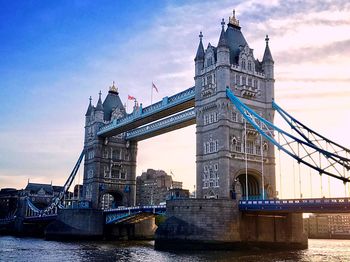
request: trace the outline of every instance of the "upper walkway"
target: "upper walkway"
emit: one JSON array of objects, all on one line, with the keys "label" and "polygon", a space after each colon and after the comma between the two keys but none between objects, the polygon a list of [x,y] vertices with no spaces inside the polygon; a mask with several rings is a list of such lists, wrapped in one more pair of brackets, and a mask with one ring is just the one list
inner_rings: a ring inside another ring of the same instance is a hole
[{"label": "upper walkway", "polygon": [[168,116],[175,114],[190,108],[194,107],[195,87],[192,87],[181,92],[169,97],[165,97],[160,101],[142,109],[142,105],[136,110],[133,113],[129,114],[122,118],[113,120],[112,122],[101,127],[97,134],[98,136],[103,137],[109,137],[117,135],[124,132],[129,131],[136,128],[141,126],[155,121]]}]

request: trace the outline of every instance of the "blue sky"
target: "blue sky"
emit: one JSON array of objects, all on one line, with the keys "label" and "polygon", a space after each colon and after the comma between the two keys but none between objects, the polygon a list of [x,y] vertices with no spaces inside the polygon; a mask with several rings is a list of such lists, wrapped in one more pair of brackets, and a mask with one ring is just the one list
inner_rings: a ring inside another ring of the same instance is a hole
[{"label": "blue sky", "polygon": [[[63,184],[79,154],[83,144],[83,133],[84,117],[90,94],[96,104],[100,89],[105,97],[111,82],[115,80],[124,103],[128,94],[134,96],[145,105],[149,105],[151,81],[155,82],[160,92],[154,95],[154,100],[173,94],[193,85],[194,57],[198,43],[198,34],[202,29],[204,36],[204,45],[217,43],[221,28],[220,24],[221,18],[228,19],[234,7],[244,34],[257,59],[262,59],[265,35],[269,34],[271,51],[275,60],[276,96],[281,105],[319,131],[350,147],[350,140],[346,130],[349,125],[346,121],[350,112],[349,97],[350,36],[350,6],[349,1],[300,1],[297,6],[294,1],[78,1],[0,1],[0,152],[0,187],[25,187],[28,178],[35,182]],[[138,174],[148,168],[172,170],[176,179],[183,180],[188,188],[192,189],[195,179],[195,131],[193,126],[139,143],[138,162]],[[164,151],[169,154],[164,159]]]}]

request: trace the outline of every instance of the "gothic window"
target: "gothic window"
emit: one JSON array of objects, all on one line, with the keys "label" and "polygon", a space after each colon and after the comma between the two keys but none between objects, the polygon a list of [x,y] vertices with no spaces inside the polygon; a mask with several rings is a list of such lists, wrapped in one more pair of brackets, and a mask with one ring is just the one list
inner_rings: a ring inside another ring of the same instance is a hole
[{"label": "gothic window", "polygon": [[118,149],[113,149],[112,152],[112,159],[115,160],[120,160],[120,150]]},{"label": "gothic window", "polygon": [[215,150],[213,151],[217,152],[218,150],[218,140],[216,140],[215,143]]},{"label": "gothic window", "polygon": [[248,78],[248,86],[252,86],[252,78]]},{"label": "gothic window", "polygon": [[258,88],[258,80],[255,79],[254,82],[254,88]]},{"label": "gothic window", "polygon": [[103,158],[108,158],[108,150],[106,147],[103,151]]},{"label": "gothic window", "polygon": [[218,140],[214,140],[214,142],[211,138],[210,141],[205,143],[204,144],[204,154],[217,152],[218,150]]},{"label": "gothic window", "polygon": [[214,166],[214,170],[217,171],[218,169],[218,164],[215,164]]},{"label": "gothic window", "polygon": [[247,154],[254,154],[254,145],[253,141],[248,140],[247,143],[247,148],[246,146]]},{"label": "gothic window", "polygon": [[243,151],[242,150],[241,142],[239,141],[237,141],[235,149],[235,151],[239,152]]},{"label": "gothic window", "polygon": [[212,84],[212,75],[208,75],[207,78],[207,84]]},{"label": "gothic window", "polygon": [[209,115],[207,114],[205,115],[204,116],[204,125],[210,124],[209,123]]},{"label": "gothic window", "polygon": [[122,179],[126,179],[126,172],[125,171],[120,173],[120,178]]},{"label": "gothic window", "polygon": [[244,59],[242,59],[242,69],[244,69],[245,71],[246,67],[246,60]]},{"label": "gothic window", "polygon": [[256,153],[257,155],[261,155],[261,148],[260,144],[256,144],[255,149],[256,147]]},{"label": "gothic window", "polygon": [[209,152],[214,152],[214,143],[212,142],[210,142],[210,147]]},{"label": "gothic window", "polygon": [[234,122],[238,122],[237,119],[238,121],[237,112],[233,111],[232,114],[232,121]]},{"label": "gothic window", "polygon": [[119,179],[120,177],[120,172],[119,168],[117,168],[113,167],[112,169],[111,176],[112,178]]},{"label": "gothic window", "polygon": [[244,76],[242,76],[242,85],[246,85],[246,77]]},{"label": "gothic window", "polygon": [[202,77],[202,86],[205,86],[205,79],[206,78]]},{"label": "gothic window", "polygon": [[240,77],[241,76],[237,74],[236,77],[236,84],[239,85],[241,84],[240,79],[241,81]]},{"label": "gothic window", "polygon": [[86,157],[87,157],[88,161],[89,160],[94,158],[94,151],[93,150],[89,150]]},{"label": "gothic window", "polygon": [[210,123],[213,123],[214,121],[214,114],[210,114]]},{"label": "gothic window", "polygon": [[251,61],[248,61],[248,70],[251,71],[252,71],[252,65]]},{"label": "gothic window", "polygon": [[109,168],[108,166],[104,166],[104,176],[105,178],[109,178],[110,177],[110,173]]}]

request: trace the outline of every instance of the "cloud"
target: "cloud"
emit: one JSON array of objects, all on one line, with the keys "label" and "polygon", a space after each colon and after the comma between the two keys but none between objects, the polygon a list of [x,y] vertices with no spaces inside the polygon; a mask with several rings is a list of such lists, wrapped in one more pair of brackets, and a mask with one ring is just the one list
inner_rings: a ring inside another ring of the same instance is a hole
[{"label": "cloud", "polygon": [[274,57],[277,62],[283,66],[283,64],[299,64],[305,62],[315,62],[324,61],[336,56],[336,59],[339,59],[339,56],[346,56],[350,55],[350,39],[346,39],[348,40],[334,42],[320,47],[314,46],[295,49],[289,49],[282,52],[277,53]]}]

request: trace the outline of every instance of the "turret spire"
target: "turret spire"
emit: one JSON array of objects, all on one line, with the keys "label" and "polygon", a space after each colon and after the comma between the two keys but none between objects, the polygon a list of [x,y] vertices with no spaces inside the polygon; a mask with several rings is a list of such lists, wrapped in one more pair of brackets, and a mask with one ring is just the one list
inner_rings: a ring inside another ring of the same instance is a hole
[{"label": "turret spire", "polygon": [[263,58],[262,62],[264,63],[265,62],[269,62],[267,61],[274,62],[272,57],[271,52],[269,48],[269,38],[267,34],[265,40],[266,41],[266,45]]},{"label": "turret spire", "polygon": [[86,113],[85,116],[90,116],[93,106],[92,108],[92,98],[90,95],[89,100],[89,105]]},{"label": "turret spire", "polygon": [[98,102],[96,106],[96,110],[99,111],[103,111],[103,106],[101,98],[102,93],[100,90],[99,94],[99,98]]},{"label": "turret spire", "polygon": [[204,48],[202,42],[203,35],[201,31],[199,35],[200,41],[200,42],[198,47],[196,56],[194,60],[195,61],[204,60]]},{"label": "turret spire", "polygon": [[223,18],[221,22],[222,28],[218,44],[218,47],[228,47],[227,38],[226,40],[225,28],[224,30],[225,22]]}]

